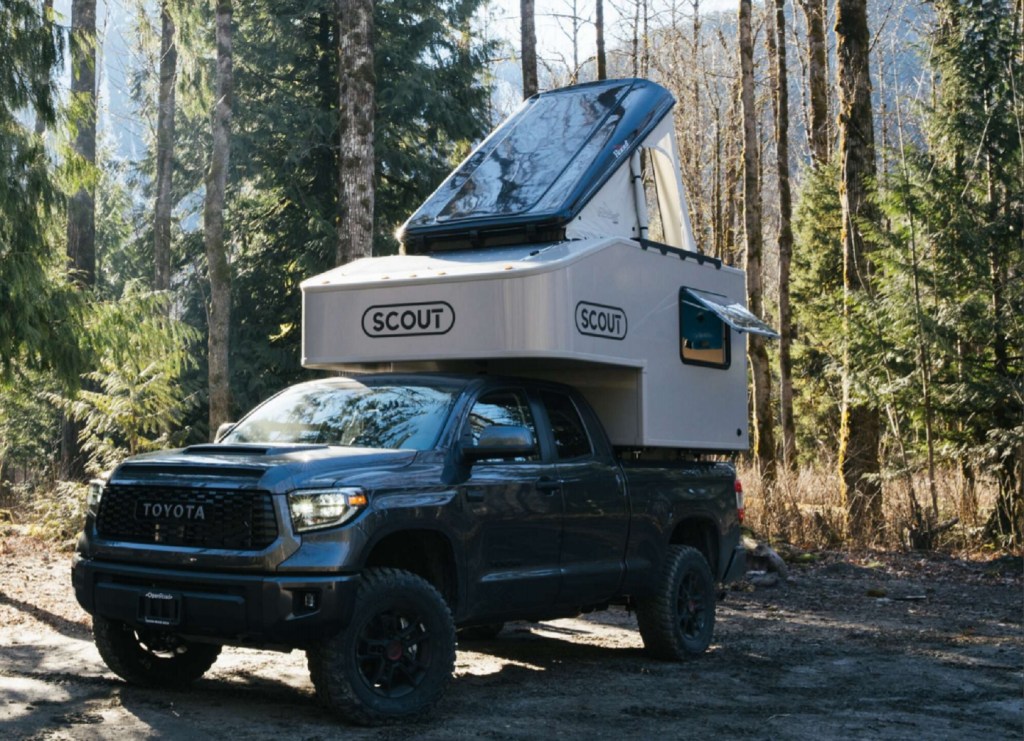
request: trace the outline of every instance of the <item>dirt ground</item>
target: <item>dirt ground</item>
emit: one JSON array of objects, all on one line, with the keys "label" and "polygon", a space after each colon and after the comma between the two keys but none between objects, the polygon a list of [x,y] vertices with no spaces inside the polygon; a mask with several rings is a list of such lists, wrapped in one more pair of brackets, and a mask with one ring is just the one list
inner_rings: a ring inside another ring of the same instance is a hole
[{"label": "dirt ground", "polygon": [[662,663],[644,656],[633,616],[620,610],[540,624],[513,623],[495,640],[459,646],[456,677],[434,718],[420,724],[371,729],[348,727],[316,705],[303,656],[227,648],[212,670],[188,692],[144,690],[126,685],[105,668],[91,642],[89,620],[72,597],[68,556],[16,534],[0,537],[0,731],[5,739],[262,739],[308,741],[327,739],[530,739],[555,737],[589,739],[725,738],[736,739],[1024,739],[1024,582],[1021,559],[969,561],[928,554],[818,554],[817,562],[790,566],[790,579],[771,588],[740,584],[719,603],[714,643],[707,655],[683,664]]}]

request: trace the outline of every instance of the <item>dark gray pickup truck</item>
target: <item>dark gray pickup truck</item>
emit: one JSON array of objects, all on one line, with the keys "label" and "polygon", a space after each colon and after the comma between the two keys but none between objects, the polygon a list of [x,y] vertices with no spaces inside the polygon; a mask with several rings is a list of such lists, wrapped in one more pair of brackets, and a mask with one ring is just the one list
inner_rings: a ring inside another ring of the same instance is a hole
[{"label": "dark gray pickup truck", "polygon": [[202,676],[225,644],[305,651],[318,698],[354,723],[374,723],[419,716],[436,705],[453,673],[457,638],[496,634],[505,620],[559,618],[618,604],[635,609],[644,644],[654,656],[674,661],[705,650],[712,638],[717,585],[743,573],[741,542],[742,495],[731,464],[669,459],[676,454],[613,450],[595,414],[575,390],[559,384],[485,376],[383,374],[309,382],[288,388],[255,409],[216,443],[131,458],[91,488],[89,516],[72,571],[77,600],[93,616],[96,645],[109,668],[129,682],[153,686],[183,685]]}]

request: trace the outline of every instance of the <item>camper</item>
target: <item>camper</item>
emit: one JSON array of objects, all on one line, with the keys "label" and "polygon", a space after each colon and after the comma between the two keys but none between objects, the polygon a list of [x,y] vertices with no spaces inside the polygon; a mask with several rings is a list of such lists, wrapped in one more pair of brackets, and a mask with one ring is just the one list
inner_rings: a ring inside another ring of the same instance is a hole
[{"label": "camper", "polygon": [[90,488],[89,512],[72,571],[76,596],[93,618],[95,641],[106,664],[128,682],[152,686],[182,686],[205,674],[225,644],[305,651],[319,700],[350,722],[370,724],[419,718],[438,704],[452,676],[459,642],[499,639],[505,621],[552,619],[615,606],[634,609],[643,643],[653,658],[676,661],[705,651],[712,639],[718,587],[745,572],[739,533],[744,511],[742,488],[722,455],[748,448],[745,337],[773,331],[743,307],[743,273],[698,252],[687,217],[667,90],[646,80],[602,81],[535,95],[481,144],[401,227],[401,255],[359,260],[303,282],[303,364],[330,372],[326,378],[285,389],[221,432],[216,443],[133,457]]},{"label": "camper", "polygon": [[740,451],[748,449],[746,338],[751,332],[775,337],[775,332],[744,308],[744,273],[696,251],[681,183],[669,92],[650,81],[628,80],[594,83],[535,96],[466,159],[400,229],[403,255],[358,260],[303,282],[303,365],[354,373],[367,368],[409,371],[449,371],[498,374],[564,381],[579,389],[598,413],[614,446],[625,449],[669,448],[686,451]]}]

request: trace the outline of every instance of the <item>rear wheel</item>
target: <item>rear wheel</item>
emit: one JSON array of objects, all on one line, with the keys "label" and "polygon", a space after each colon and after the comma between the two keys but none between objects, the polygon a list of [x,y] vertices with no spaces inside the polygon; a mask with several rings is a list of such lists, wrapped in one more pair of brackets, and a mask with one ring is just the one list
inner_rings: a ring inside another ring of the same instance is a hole
[{"label": "rear wheel", "polygon": [[307,653],[311,678],[321,703],[354,723],[369,725],[417,718],[429,712],[441,698],[454,671],[455,653],[455,629],[449,608],[440,593],[429,583],[412,573],[390,568],[368,569],[358,593],[351,622],[343,631],[311,648]]},{"label": "rear wheel", "polygon": [[708,562],[698,550],[687,546],[670,546],[663,568],[657,591],[653,596],[638,602],[637,607],[638,626],[647,651],[656,657],[667,660],[679,660],[704,652],[710,644],[714,627],[716,600],[715,585]]},{"label": "rear wheel", "polygon": [[213,665],[221,650],[219,645],[189,642],[174,635],[157,631],[135,629],[124,622],[111,620],[101,616],[93,616],[93,630],[95,642],[101,656],[109,668],[129,683],[149,687],[169,688],[186,686],[199,678]]}]

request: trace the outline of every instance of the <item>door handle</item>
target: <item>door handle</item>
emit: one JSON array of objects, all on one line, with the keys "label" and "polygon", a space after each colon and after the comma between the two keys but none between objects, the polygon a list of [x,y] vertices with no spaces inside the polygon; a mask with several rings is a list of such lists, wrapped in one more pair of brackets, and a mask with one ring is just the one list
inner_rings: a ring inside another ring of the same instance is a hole
[{"label": "door handle", "polygon": [[540,479],[536,483],[536,487],[539,492],[549,495],[553,495],[562,490],[562,482],[559,480],[545,477]]}]

